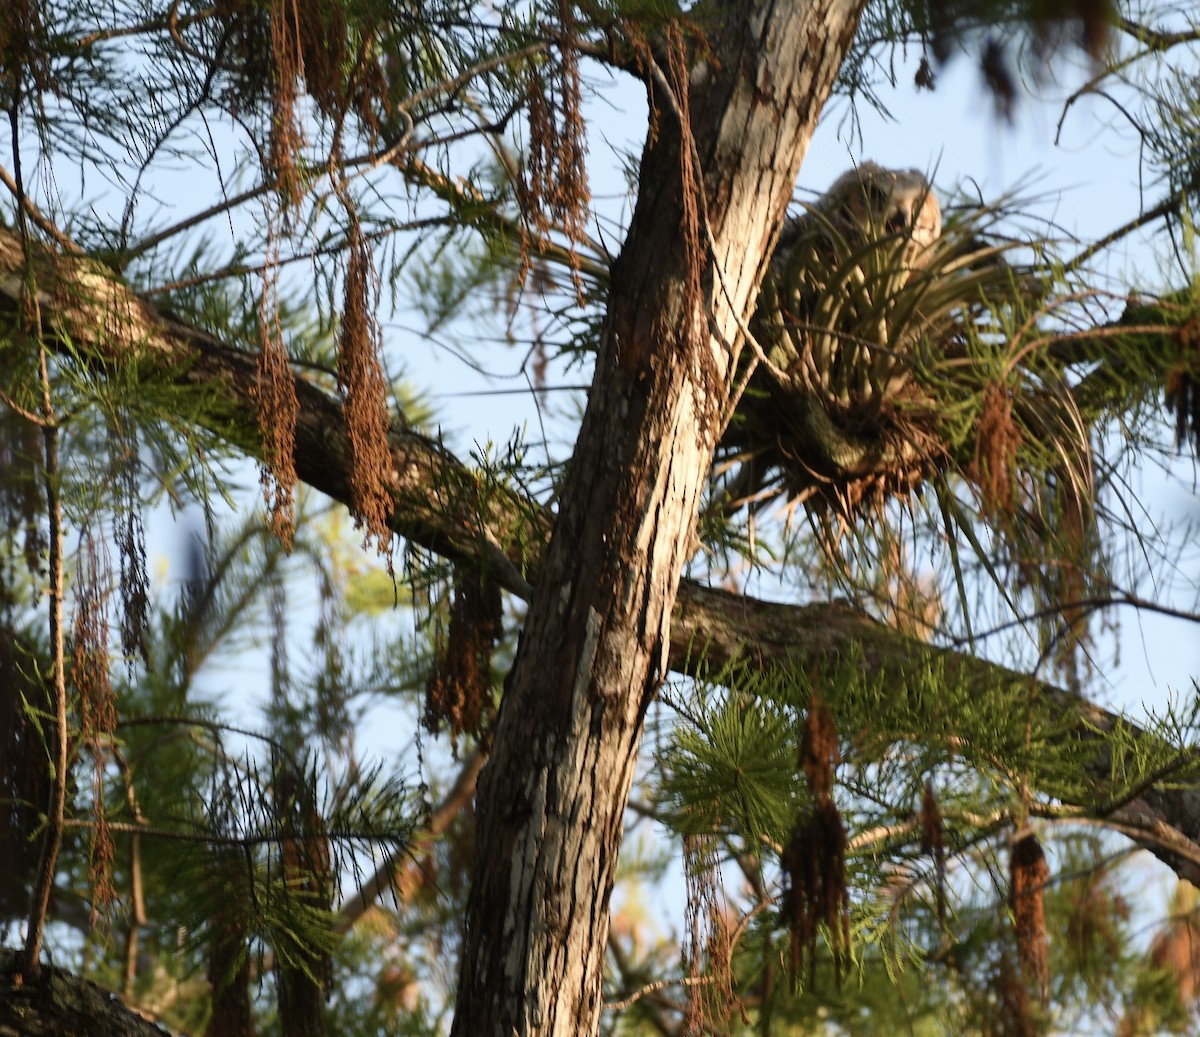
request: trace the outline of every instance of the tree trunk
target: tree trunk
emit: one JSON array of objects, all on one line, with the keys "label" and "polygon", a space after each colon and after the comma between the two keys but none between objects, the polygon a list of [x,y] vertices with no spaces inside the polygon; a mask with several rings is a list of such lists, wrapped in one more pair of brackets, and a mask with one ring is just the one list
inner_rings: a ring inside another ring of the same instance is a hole
[{"label": "tree trunk", "polygon": [[[853,33],[864,0],[818,0],[810,3],[725,5],[722,24],[696,18],[708,31],[704,60],[691,68],[688,103],[667,101],[659,78],[651,92],[659,124],[643,155],[638,203],[624,248],[613,270],[608,318],[587,408],[555,525],[497,723],[493,755],[481,776],[478,798],[478,838],[453,1034],[462,1035],[589,1034],[598,1030],[609,904],[645,710],[666,671],[672,611],[712,450],[723,428],[742,321],[747,319],[816,120]],[[689,109],[704,198],[684,176],[693,149],[674,115]],[[699,248],[689,249],[683,202],[689,193],[700,208]],[[701,273],[699,293],[687,290],[691,273]]]}]

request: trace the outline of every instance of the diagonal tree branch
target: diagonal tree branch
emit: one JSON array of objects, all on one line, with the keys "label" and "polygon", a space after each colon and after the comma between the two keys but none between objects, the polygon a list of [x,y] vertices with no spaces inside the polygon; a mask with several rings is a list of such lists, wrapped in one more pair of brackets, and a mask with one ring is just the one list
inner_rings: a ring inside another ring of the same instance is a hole
[{"label": "diagonal tree branch", "polygon": [[71,1037],[75,1035],[103,1033],[112,1037],[167,1037],[168,1032],[135,1012],[113,994],[60,968],[49,966],[43,968],[39,977],[33,978],[21,973],[15,952],[0,947],[0,1034],[22,1034],[29,1037]]},{"label": "diagonal tree branch", "polygon": [[1123,757],[1114,754],[1108,737],[1119,731],[1125,744],[1163,745],[1158,737],[1070,691],[972,655],[934,646],[904,635],[853,608],[833,602],[801,606],[766,602],[685,581],[681,587],[669,661],[673,670],[695,674],[728,671],[742,664],[760,670],[804,671],[839,660],[854,659],[900,695],[914,685],[921,674],[938,673],[945,687],[1010,689],[1005,700],[1025,706],[1032,696],[1037,704],[1033,722],[1071,742],[1090,779],[1089,797],[1071,796],[1071,790],[1040,790],[1107,822],[1149,850],[1189,882],[1200,879],[1200,788],[1171,780],[1184,768],[1194,768],[1200,758],[1192,747],[1177,748],[1175,768],[1122,796],[1106,799],[1109,789],[1126,788]]}]

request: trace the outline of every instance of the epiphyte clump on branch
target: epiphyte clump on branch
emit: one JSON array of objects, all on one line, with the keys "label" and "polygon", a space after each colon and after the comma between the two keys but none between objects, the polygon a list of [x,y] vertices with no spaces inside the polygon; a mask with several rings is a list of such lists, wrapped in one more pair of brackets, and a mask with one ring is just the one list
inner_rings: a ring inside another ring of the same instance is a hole
[{"label": "epiphyte clump on branch", "polygon": [[1006,350],[1007,328],[1019,326],[1047,294],[1041,266],[1011,263],[1009,257],[1030,243],[1003,233],[1004,205],[970,204],[953,208],[947,218],[926,174],[914,169],[891,169],[865,161],[837,178],[828,190],[787,221],[769,266],[751,328],[754,340],[743,355],[747,365],[746,390],[721,443],[715,470],[726,515],[748,503],[754,511],[779,498],[789,506],[804,502],[848,517],[869,503],[909,494],[936,470],[955,466],[952,457],[973,452],[967,426],[948,424],[948,415],[963,414],[995,376],[995,357]]}]

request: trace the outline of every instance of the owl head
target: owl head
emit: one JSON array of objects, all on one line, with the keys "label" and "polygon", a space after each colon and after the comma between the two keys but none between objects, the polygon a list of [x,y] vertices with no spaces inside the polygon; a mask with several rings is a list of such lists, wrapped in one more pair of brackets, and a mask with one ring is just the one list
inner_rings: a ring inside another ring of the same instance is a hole
[{"label": "owl head", "polygon": [[843,232],[863,241],[892,235],[908,238],[904,251],[909,266],[921,266],[922,257],[941,234],[942,220],[940,205],[926,176],[916,169],[891,170],[868,160],[841,175],[815,205],[825,217],[836,223]]}]

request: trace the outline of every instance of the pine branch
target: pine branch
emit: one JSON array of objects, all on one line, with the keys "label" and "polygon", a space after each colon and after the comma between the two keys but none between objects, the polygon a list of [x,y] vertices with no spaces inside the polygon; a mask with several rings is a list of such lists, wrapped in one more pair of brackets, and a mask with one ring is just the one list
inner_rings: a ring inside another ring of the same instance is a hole
[{"label": "pine branch", "polygon": [[[402,847],[402,853],[412,861],[435,837],[443,833],[474,796],[477,781],[487,756],[478,748],[466,760],[454,784],[443,800],[433,812],[423,832]],[[370,908],[385,890],[399,886],[395,876],[398,869],[397,852],[389,852],[373,873],[338,910],[335,927],[338,932],[348,931],[363,914]]]},{"label": "pine branch", "polygon": [[1196,752],[1169,748],[1160,737],[1072,692],[968,654],[940,648],[909,638],[855,609],[834,603],[799,606],[770,603],[684,581],[681,586],[669,660],[671,669],[692,674],[719,673],[743,664],[759,671],[774,669],[787,673],[836,664],[839,660],[858,659],[863,668],[903,696],[918,673],[941,672],[944,684],[975,688],[980,696],[996,688],[1020,703],[1034,695],[1048,727],[1057,732],[1057,744],[1088,753],[1086,768],[1092,794],[1071,804],[1109,821],[1190,881],[1200,880],[1200,805],[1191,791],[1167,780],[1128,799],[1117,796],[1106,806],[1102,798],[1117,778],[1110,741],[1119,731],[1122,744],[1165,755],[1175,751],[1180,767],[1197,764]]}]

